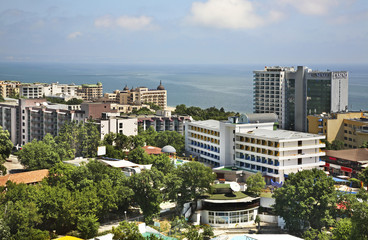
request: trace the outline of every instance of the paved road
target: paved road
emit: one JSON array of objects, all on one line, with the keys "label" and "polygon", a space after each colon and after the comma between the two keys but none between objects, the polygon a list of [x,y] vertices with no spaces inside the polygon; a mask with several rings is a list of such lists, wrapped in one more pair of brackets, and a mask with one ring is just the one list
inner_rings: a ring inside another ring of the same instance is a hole
[{"label": "paved road", "polygon": [[6,162],[5,161],[4,165],[7,169],[7,174],[10,174],[20,172],[24,170],[24,166],[20,164],[19,160],[18,162],[18,157],[14,155],[10,155]]}]

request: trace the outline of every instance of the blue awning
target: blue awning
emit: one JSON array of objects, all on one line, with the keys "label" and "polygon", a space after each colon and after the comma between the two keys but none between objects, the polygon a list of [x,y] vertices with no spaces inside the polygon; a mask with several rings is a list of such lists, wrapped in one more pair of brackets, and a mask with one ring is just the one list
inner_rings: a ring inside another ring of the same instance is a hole
[{"label": "blue awning", "polygon": [[336,182],[351,182],[349,180],[337,178],[335,177],[333,177],[333,180]]}]

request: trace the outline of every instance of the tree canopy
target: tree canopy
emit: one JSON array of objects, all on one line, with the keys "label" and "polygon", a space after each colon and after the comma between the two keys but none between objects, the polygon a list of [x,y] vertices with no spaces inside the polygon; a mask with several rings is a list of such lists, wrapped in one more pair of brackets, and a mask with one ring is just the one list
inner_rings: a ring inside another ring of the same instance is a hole
[{"label": "tree canopy", "polygon": [[252,175],[246,179],[247,189],[247,191],[253,194],[258,195],[260,194],[261,190],[265,187],[266,183],[261,173],[259,172],[255,173],[257,174]]},{"label": "tree canopy", "polygon": [[321,170],[314,169],[312,170],[304,170],[295,174],[293,173],[289,174],[289,178],[282,187],[276,190],[273,196],[276,201],[274,208],[277,215],[281,216],[285,221],[287,230],[288,228],[290,232],[301,233],[310,226],[314,229],[320,230],[325,226],[331,225],[331,216],[334,204],[335,194],[334,181]]},{"label": "tree canopy", "polygon": [[10,135],[8,131],[3,129],[0,125],[0,172],[3,176],[4,175],[7,173],[6,167],[2,164],[4,164],[6,160],[9,156],[13,147],[13,144],[10,139]]},{"label": "tree canopy", "polygon": [[205,109],[203,109],[199,107],[193,107],[195,106],[188,107],[183,104],[179,104],[181,105],[177,105],[175,110],[175,114],[182,115],[190,115],[195,120],[206,120],[210,119],[221,120],[227,120],[229,116],[239,115],[239,113],[231,112],[225,112],[224,108],[217,109],[216,107],[212,107]]}]

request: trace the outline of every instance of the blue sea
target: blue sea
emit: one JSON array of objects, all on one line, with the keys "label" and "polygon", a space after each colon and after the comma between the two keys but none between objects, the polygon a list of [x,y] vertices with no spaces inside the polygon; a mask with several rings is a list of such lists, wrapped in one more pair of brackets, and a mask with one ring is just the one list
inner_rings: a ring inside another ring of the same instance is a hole
[{"label": "blue sea", "polygon": [[[23,82],[70,83],[80,84],[102,82],[105,93],[119,89],[123,89],[125,85],[132,87],[145,86],[149,88],[156,88],[161,80],[168,93],[168,106],[174,106],[184,103],[188,106],[198,106],[204,108],[214,106],[219,108],[224,107],[226,111],[245,112],[252,112],[253,70],[262,70],[265,65],[138,65],[116,64],[74,64],[52,63],[0,63],[0,80],[15,80]],[[349,110],[368,109],[368,65],[306,65],[314,70],[344,70],[349,71]]]}]

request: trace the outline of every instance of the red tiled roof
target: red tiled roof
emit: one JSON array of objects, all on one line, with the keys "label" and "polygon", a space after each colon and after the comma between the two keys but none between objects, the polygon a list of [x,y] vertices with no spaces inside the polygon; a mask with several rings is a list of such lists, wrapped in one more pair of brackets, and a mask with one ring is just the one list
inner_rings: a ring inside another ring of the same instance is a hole
[{"label": "red tiled roof", "polygon": [[337,150],[326,150],[326,156],[328,157],[332,157],[356,162],[357,161],[367,161],[368,159],[368,149],[366,148],[357,148],[359,149],[355,149]]},{"label": "red tiled roof", "polygon": [[145,147],[141,147],[146,151],[146,153],[150,155],[151,154],[157,155],[162,153],[161,150],[161,148],[152,146],[143,146]]},{"label": "red tiled roof", "polygon": [[0,176],[0,186],[5,186],[7,181],[11,181],[18,184],[21,183],[29,184],[34,183],[41,182],[44,178],[48,176],[49,170],[47,169],[41,169],[43,170],[39,170],[26,172],[11,174],[9,174],[4,176]]}]

